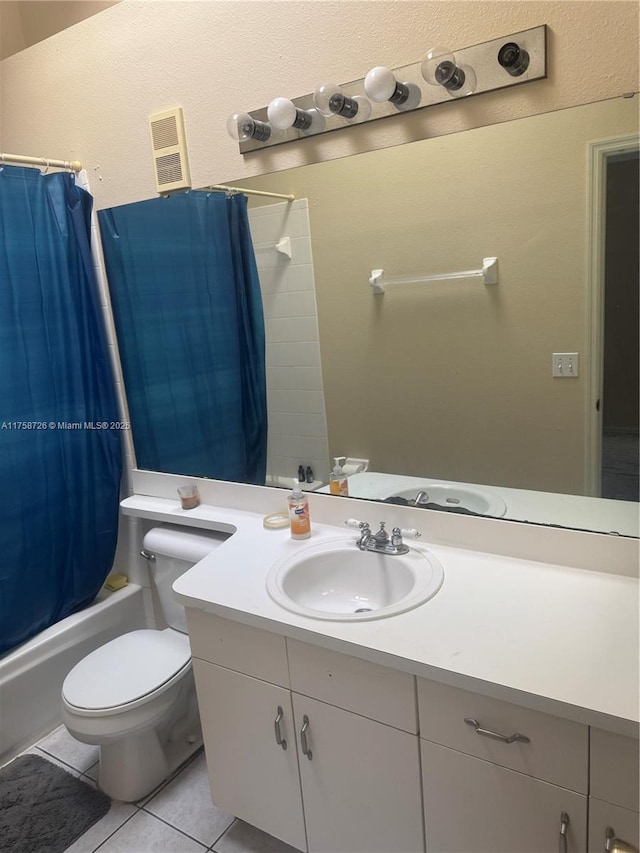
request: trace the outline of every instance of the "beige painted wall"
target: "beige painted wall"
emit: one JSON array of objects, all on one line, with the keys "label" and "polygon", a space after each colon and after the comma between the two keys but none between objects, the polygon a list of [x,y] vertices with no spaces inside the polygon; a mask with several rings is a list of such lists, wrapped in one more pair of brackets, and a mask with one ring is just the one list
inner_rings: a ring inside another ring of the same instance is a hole
[{"label": "beige painted wall", "polygon": [[98,0],[0,0],[0,60],[10,56],[103,10],[112,6],[117,2],[98,2]]},{"label": "beige painted wall", "polygon": [[[551,2],[499,0],[495,2],[325,0],[204,0],[200,2],[123,2],[3,61],[3,145],[7,151],[82,160],[88,167],[98,208],[154,196],[155,192],[146,116],[176,104],[184,106],[193,185],[268,172],[491,122],[602,98],[638,88],[638,4],[634,2]],[[550,25],[549,80],[427,110],[241,157],[225,129],[226,116],[235,110],[261,108],[277,95],[298,96],[311,91],[326,77],[342,81],[362,77],[374,64],[397,66],[419,60],[429,46],[443,42],[455,49],[543,23]]]},{"label": "beige painted wall", "polygon": [[5,58],[25,46],[25,42],[22,27],[22,23],[19,6],[18,2],[7,2],[0,0],[0,58]]},{"label": "beige painted wall", "polygon": [[[587,151],[589,142],[638,132],[638,101],[619,98],[484,128],[245,181],[248,185],[309,198],[330,453],[370,458],[374,470],[577,494],[583,491],[587,328],[586,307],[588,199]],[[389,278],[478,268],[484,256],[498,256],[500,281],[493,287],[469,280],[390,287],[383,297],[374,297],[367,282],[372,268],[383,268]],[[581,352],[583,369],[578,379],[552,379],[552,352]]]}]

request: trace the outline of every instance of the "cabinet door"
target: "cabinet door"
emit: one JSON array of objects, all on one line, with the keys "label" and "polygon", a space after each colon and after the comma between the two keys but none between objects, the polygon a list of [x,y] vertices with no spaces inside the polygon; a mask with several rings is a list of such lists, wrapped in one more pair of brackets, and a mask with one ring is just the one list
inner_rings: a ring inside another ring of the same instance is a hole
[{"label": "cabinet door", "polygon": [[[194,669],[212,797],[218,807],[301,850],[306,850],[306,844],[290,691],[197,659],[193,659]],[[281,734],[286,742],[286,750],[276,742],[275,721],[280,707],[283,712],[279,724]]]},{"label": "cabinet door", "polygon": [[[417,736],[293,693],[294,713],[299,740],[298,749],[309,850],[313,853],[422,853],[424,846],[420,789],[419,749]],[[309,720],[305,738],[312,754],[311,761],[301,750],[300,731],[305,717]]]},{"label": "cabinet door", "polygon": [[556,853],[564,850],[559,838],[563,811],[569,815],[566,851],[570,853],[584,853],[586,846],[586,797],[534,778],[429,742],[421,740],[424,789],[426,840],[428,853]]},{"label": "cabinet door", "polygon": [[625,842],[633,848],[639,851],[640,847],[639,813],[635,811],[611,804],[591,797],[589,801],[589,853],[604,853],[607,839],[607,831],[610,827],[616,838]]}]

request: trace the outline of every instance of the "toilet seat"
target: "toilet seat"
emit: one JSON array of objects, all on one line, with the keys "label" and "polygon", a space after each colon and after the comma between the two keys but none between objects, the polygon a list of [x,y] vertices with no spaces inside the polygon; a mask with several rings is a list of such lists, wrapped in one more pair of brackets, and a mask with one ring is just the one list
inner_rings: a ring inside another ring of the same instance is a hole
[{"label": "toilet seat", "polygon": [[190,669],[191,653],[187,636],[169,628],[162,631],[145,629],[134,631],[120,636],[92,652],[77,664],[66,677],[62,689],[63,700],[68,709],[79,716],[101,716],[122,713],[146,703],[152,698],[164,693]]}]

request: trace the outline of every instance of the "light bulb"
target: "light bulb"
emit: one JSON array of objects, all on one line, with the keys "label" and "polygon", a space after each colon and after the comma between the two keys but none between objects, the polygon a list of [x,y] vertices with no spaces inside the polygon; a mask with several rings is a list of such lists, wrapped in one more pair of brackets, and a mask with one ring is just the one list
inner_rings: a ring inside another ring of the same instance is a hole
[{"label": "light bulb", "polygon": [[317,110],[321,115],[329,117],[336,115],[351,121],[358,116],[361,121],[363,117],[358,113],[368,105],[370,115],[370,104],[365,98],[348,96],[343,93],[338,85],[334,83],[324,83],[316,88],[313,98]]},{"label": "light bulb", "polygon": [[269,120],[274,127],[280,130],[286,130],[292,127],[302,130],[306,130],[310,128],[312,122],[313,116],[310,112],[298,109],[291,100],[281,97],[276,97],[268,106],[267,113]]},{"label": "light bulb", "polygon": [[271,135],[271,128],[267,123],[256,121],[248,113],[234,113],[227,119],[227,130],[230,136],[239,141],[245,141],[250,139],[254,139],[261,142],[267,141]]},{"label": "light bulb", "polygon": [[399,83],[390,69],[380,66],[375,67],[366,75],[364,83],[365,92],[370,99],[376,102],[390,101],[397,105],[403,104],[407,99],[409,95],[409,91],[407,85],[403,83]]},{"label": "light bulb", "polygon": [[421,64],[421,73],[426,82],[432,85],[444,85],[451,77],[455,71],[456,65],[454,57],[450,50],[446,47],[438,46],[428,50]]},{"label": "light bulb", "polygon": [[331,108],[331,100],[336,96],[341,94],[340,87],[334,83],[323,83],[315,89],[313,97],[314,103],[319,112],[325,116],[330,116],[334,115],[336,111]]},{"label": "light bulb", "polygon": [[444,87],[451,96],[458,97],[471,94],[475,91],[477,80],[474,70],[470,66],[464,65],[457,66],[454,56],[447,47],[438,46],[430,49],[421,64],[421,74],[427,83]]}]

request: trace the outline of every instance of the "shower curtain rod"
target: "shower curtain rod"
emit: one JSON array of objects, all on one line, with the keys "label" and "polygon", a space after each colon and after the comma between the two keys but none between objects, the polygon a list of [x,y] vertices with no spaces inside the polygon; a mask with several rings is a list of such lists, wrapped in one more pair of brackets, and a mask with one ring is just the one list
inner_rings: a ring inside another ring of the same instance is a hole
[{"label": "shower curtain rod", "polygon": [[265,197],[279,198],[291,201],[295,201],[295,195],[291,194],[284,194],[250,189],[224,185],[213,185],[206,188],[206,189],[211,190],[234,192]]},{"label": "shower curtain rod", "polygon": [[13,163],[13,164],[45,167],[45,172],[49,167],[66,169],[78,173],[83,169],[81,161],[76,161],[62,160],[5,153],[0,152],[0,167],[5,163]]}]

